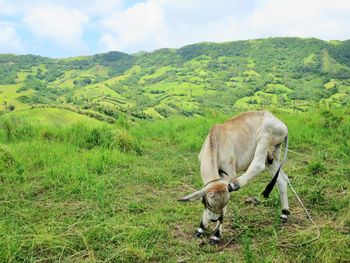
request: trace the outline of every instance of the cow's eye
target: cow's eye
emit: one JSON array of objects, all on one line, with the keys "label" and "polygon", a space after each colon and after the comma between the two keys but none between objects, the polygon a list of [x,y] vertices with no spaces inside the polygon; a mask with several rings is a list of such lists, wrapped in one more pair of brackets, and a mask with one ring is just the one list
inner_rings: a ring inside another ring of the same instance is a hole
[{"label": "cow's eye", "polygon": [[214,192],[210,192],[209,195],[209,197],[212,197],[216,194]]}]

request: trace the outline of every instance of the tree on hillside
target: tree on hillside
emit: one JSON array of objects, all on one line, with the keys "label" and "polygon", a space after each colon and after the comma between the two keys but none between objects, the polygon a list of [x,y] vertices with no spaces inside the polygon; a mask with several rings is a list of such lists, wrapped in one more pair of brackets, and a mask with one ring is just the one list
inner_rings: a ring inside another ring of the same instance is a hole
[{"label": "tree on hillside", "polygon": [[15,106],[11,104],[8,106],[8,110],[11,111],[13,111],[15,108]]},{"label": "tree on hillside", "polygon": [[5,113],[7,110],[7,101],[5,101],[3,102],[4,108]]}]

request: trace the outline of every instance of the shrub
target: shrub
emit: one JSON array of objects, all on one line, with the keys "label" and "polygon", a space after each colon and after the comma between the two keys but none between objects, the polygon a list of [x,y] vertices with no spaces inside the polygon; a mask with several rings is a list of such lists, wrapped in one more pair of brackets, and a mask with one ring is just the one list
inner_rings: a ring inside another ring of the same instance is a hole
[{"label": "shrub", "polygon": [[95,146],[101,146],[103,138],[102,135],[101,131],[95,128],[95,129],[92,130],[87,139],[88,148],[93,148]]},{"label": "shrub", "polygon": [[42,136],[40,137],[44,140],[46,140],[50,141],[55,139],[56,137],[56,135],[51,131],[47,130],[43,130],[40,135]]},{"label": "shrub", "polygon": [[25,171],[25,169],[22,164],[19,163],[17,164],[15,170],[16,168],[16,174],[18,175],[22,175]]},{"label": "shrub", "polygon": [[38,127],[33,125],[22,119],[15,118],[11,117],[12,118],[5,118],[1,120],[0,121],[0,140],[7,141],[11,141],[15,139],[32,138],[38,134]]},{"label": "shrub", "polygon": [[337,115],[333,112],[326,110],[322,112],[321,113],[321,117],[322,115],[321,121],[324,128],[332,129],[337,128],[340,126],[343,120],[343,116],[339,115]]},{"label": "shrub", "polygon": [[91,158],[88,163],[88,169],[93,173],[100,175],[109,171],[113,165],[114,160],[110,154],[107,153],[109,152],[103,151],[96,152]]},{"label": "shrub", "polygon": [[326,168],[322,162],[318,161],[314,161],[312,162],[308,165],[308,169],[311,174],[314,175],[321,174],[326,172]]},{"label": "shrub", "polygon": [[117,141],[119,150],[123,152],[134,152],[139,155],[143,154],[142,153],[142,152],[139,141],[138,141],[128,133],[124,130],[122,130],[117,133]]},{"label": "shrub", "polygon": [[89,133],[87,138],[86,139],[87,144],[87,148],[90,149],[94,147],[113,148],[115,147],[116,141],[115,137],[112,132],[108,129],[102,128],[93,128]]},{"label": "shrub", "polygon": [[15,136],[16,130],[16,125],[14,121],[10,119],[6,119],[2,121],[0,126],[4,132],[5,134],[5,138],[8,142],[9,141]]},{"label": "shrub", "polygon": [[0,167],[4,167],[7,168],[13,165],[14,165],[15,161],[13,157],[6,146],[2,145],[0,145]]},{"label": "shrub", "polygon": [[15,106],[13,105],[9,105],[8,108],[9,111],[13,111],[15,108]]},{"label": "shrub", "polygon": [[309,200],[311,204],[322,204],[325,200],[325,194],[323,190],[324,189],[318,189],[310,192]]},{"label": "shrub", "polygon": [[120,114],[117,120],[117,125],[121,127],[126,129],[127,131],[130,127],[130,121],[128,117],[124,115],[121,114],[121,116]]}]

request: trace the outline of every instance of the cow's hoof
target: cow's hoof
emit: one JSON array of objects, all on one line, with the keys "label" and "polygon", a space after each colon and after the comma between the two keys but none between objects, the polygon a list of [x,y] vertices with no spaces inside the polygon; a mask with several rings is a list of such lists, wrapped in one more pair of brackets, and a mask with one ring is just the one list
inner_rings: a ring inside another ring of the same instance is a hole
[{"label": "cow's hoof", "polygon": [[198,227],[200,228],[197,228],[195,232],[194,237],[199,238],[204,234],[204,231],[202,227]]},{"label": "cow's hoof", "polygon": [[195,230],[194,236],[195,238],[199,238],[203,236],[203,233],[196,231]]},{"label": "cow's hoof", "polygon": [[282,215],[281,213],[280,217],[282,220],[282,222],[287,222],[288,221],[288,217],[290,213],[289,210],[283,209],[282,211]]},{"label": "cow's hoof", "polygon": [[218,245],[220,240],[218,237],[214,236],[210,238],[209,243],[211,245]]},{"label": "cow's hoof", "polygon": [[229,192],[236,191],[240,189],[240,186],[238,182],[231,182],[228,186],[228,188]]},{"label": "cow's hoof", "polygon": [[284,223],[288,221],[288,216],[284,214],[282,214],[281,213],[280,218],[282,221]]}]

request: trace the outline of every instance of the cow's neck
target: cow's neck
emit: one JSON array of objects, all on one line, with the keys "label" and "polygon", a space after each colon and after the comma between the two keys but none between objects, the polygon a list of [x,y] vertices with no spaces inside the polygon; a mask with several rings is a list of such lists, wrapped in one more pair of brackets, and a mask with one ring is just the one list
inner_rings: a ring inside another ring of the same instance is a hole
[{"label": "cow's neck", "polygon": [[218,180],[222,179],[221,178],[218,173],[219,172],[213,173],[203,173],[202,171],[201,177],[202,175],[202,180],[204,185],[206,185],[212,181]]},{"label": "cow's neck", "polygon": [[202,157],[201,164],[200,168],[202,180],[205,186],[208,182],[209,182],[213,180],[220,179],[219,172],[217,166],[216,159],[213,159],[211,155],[212,154],[207,154],[203,156]]}]

